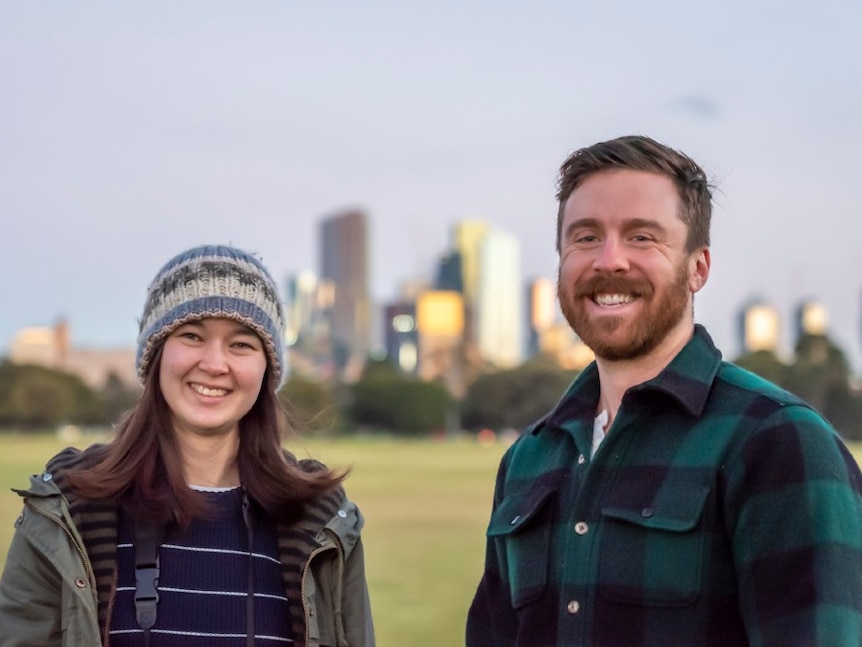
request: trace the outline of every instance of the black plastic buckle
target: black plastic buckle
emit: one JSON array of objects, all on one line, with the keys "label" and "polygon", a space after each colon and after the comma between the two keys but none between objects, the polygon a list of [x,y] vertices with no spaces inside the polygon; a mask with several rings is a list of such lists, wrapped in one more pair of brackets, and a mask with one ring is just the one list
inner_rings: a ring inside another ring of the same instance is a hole
[{"label": "black plastic buckle", "polygon": [[136,585],[135,594],[136,618],[140,627],[145,630],[152,628],[156,620],[156,610],[159,599],[158,587],[159,570],[158,565],[146,567],[136,567]]}]

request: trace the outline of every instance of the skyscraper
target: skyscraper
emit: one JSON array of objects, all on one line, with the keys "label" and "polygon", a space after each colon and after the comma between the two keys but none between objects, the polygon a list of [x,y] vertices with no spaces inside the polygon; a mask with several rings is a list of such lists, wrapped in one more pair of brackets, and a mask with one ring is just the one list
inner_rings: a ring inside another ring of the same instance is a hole
[{"label": "skyscraper", "polygon": [[359,210],[351,210],[323,219],[320,230],[321,236],[321,277],[331,282],[334,289],[334,297],[332,305],[330,331],[336,365],[348,378],[357,376],[367,357],[370,347],[371,305],[368,278],[368,228],[366,215]]},{"label": "skyscraper", "polygon": [[810,299],[800,302],[797,306],[795,312],[795,327],[796,341],[804,335],[826,335],[828,331],[828,312],[824,304],[816,300]]},{"label": "skyscraper", "polygon": [[455,224],[452,231],[453,246],[460,259],[462,284],[462,289],[468,309],[472,309],[475,305],[480,269],[480,249],[483,241],[490,230],[490,226],[487,222],[476,220],[465,220]]},{"label": "skyscraper", "polygon": [[532,281],[527,287],[527,298],[528,308],[526,320],[528,328],[528,335],[527,352],[530,357],[540,353],[542,335],[553,327],[556,321],[556,297],[555,286],[552,280],[547,278],[540,278]]},{"label": "skyscraper", "polygon": [[759,300],[752,300],[743,306],[739,315],[739,345],[742,353],[750,353],[763,350],[770,351],[774,353],[778,351],[778,347],[780,332],[779,314],[773,306]]},{"label": "skyscraper", "polygon": [[514,235],[497,230],[489,230],[481,240],[477,281],[474,319],[477,347],[482,358],[500,368],[514,367],[523,360],[523,299],[519,240]]}]

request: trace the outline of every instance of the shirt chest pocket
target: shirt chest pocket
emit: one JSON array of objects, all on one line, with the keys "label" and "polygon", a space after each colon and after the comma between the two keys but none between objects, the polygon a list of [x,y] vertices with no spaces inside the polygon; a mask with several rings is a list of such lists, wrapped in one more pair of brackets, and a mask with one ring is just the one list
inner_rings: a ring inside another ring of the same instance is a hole
[{"label": "shirt chest pocket", "polygon": [[513,607],[519,608],[538,599],[544,591],[548,582],[549,557],[553,510],[549,502],[557,488],[542,485],[534,487],[528,492],[505,497],[493,512],[487,532],[488,537],[497,540],[500,559],[505,561],[500,570],[508,575]]},{"label": "shirt chest pocket", "polygon": [[706,486],[687,483],[664,484],[651,495],[635,483],[630,482],[609,497],[601,511],[605,528],[602,542],[599,580],[603,596],[617,601],[635,604],[666,606],[683,606],[693,603],[701,590],[704,567],[704,549],[706,537],[703,525],[704,510],[710,490]]}]

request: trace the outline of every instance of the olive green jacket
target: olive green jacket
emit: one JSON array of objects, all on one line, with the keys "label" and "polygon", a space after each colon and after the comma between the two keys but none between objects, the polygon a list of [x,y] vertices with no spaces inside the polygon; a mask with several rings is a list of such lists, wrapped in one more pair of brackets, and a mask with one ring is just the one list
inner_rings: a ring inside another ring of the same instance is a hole
[{"label": "olive green jacket", "polygon": [[[81,536],[72,519],[68,503],[49,472],[31,477],[30,489],[18,492],[24,498],[24,509],[18,520],[0,583],[0,647],[97,647],[101,645],[96,579]],[[316,534],[314,548],[310,551],[303,567],[301,584],[306,634],[305,647],[374,647],[375,639],[365,578],[363,550],[360,535],[363,519],[357,507],[343,498],[336,513]]]}]

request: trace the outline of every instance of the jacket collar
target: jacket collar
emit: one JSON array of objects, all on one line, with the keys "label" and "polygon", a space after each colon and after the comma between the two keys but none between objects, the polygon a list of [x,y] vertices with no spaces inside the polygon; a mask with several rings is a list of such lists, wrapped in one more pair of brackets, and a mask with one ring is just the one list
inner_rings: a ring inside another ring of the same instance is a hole
[{"label": "jacket collar", "polygon": [[50,471],[46,471],[40,474],[30,476],[30,486],[25,490],[17,489],[13,488],[13,491],[23,497],[44,498],[60,495],[61,493],[59,488],[53,479],[53,475]]},{"label": "jacket collar", "polygon": [[[711,388],[722,362],[722,357],[705,328],[696,323],[693,336],[678,354],[657,376],[646,382],[633,386],[626,392],[626,396],[645,393],[661,393],[667,396],[692,417],[699,417],[703,413]],[[574,419],[593,419],[600,392],[599,374],[594,361],[579,374],[553,409],[544,417],[526,429],[525,433],[538,434],[544,427],[561,428],[564,422]]]}]

